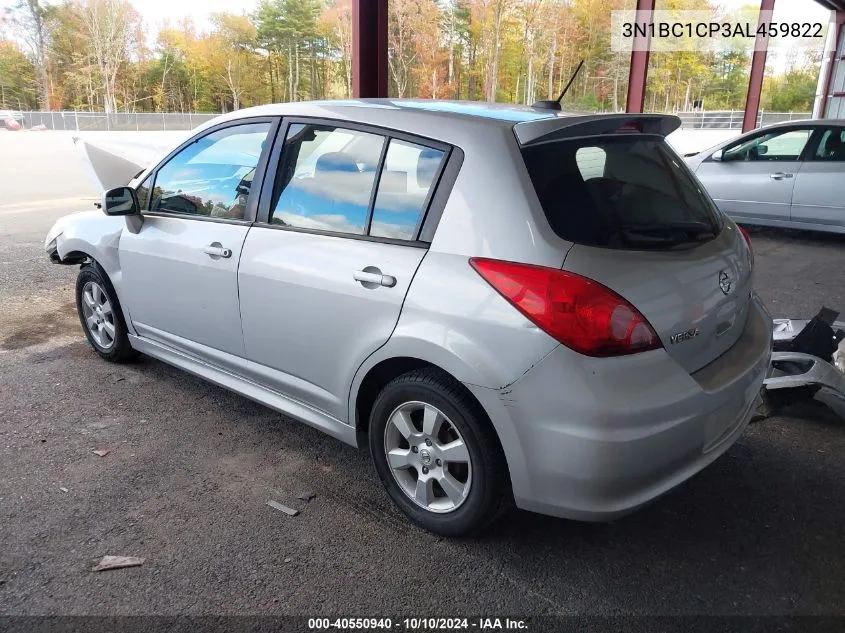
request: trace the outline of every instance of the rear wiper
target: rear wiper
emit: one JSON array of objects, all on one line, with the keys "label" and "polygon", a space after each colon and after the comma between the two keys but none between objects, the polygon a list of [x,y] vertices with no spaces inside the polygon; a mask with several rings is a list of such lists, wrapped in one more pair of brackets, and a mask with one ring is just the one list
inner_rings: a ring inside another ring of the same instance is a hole
[{"label": "rear wiper", "polygon": [[625,241],[642,245],[646,244],[679,246],[696,244],[713,239],[716,235],[714,228],[703,222],[689,222],[685,223],[671,223],[640,225],[634,224],[627,224],[619,226],[619,231]]},{"label": "rear wiper", "polygon": [[619,230],[629,233],[645,235],[652,235],[657,237],[682,233],[690,237],[697,237],[706,236],[715,237],[715,230],[713,226],[703,222],[677,222],[675,223],[627,224],[623,224],[619,226]]}]

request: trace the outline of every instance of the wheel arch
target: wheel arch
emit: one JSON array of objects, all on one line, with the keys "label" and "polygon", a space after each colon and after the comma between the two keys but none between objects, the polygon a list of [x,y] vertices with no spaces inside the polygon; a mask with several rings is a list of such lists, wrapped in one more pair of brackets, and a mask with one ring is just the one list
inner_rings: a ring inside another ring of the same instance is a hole
[{"label": "wheel arch", "polygon": [[[77,225],[73,223],[66,225],[61,233],[56,238],[56,254],[60,264],[79,265],[90,262],[96,265],[103,271],[115,294],[128,330],[131,334],[135,333],[127,306],[124,298],[122,272],[119,261],[118,247],[123,223],[101,222],[87,220]],[[105,216],[101,217],[106,220],[113,220]]]},{"label": "wheel arch", "polygon": [[527,475],[522,444],[511,419],[498,397],[498,390],[477,386],[482,376],[454,355],[432,344],[419,340],[391,341],[368,358],[357,372],[350,391],[349,408],[349,421],[356,429],[359,447],[366,444],[370,412],[377,396],[383,387],[395,377],[418,368],[433,367],[442,371],[457,381],[477,405],[491,427],[505,456],[512,486],[523,487]]}]

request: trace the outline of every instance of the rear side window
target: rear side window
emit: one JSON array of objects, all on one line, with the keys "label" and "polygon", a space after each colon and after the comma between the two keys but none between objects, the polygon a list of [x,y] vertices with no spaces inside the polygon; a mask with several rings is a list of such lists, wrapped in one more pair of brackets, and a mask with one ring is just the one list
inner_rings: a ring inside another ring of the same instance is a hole
[{"label": "rear side window", "polygon": [[418,225],[423,213],[428,195],[444,156],[444,152],[393,138],[389,145],[379,183],[371,224],[370,235],[374,236],[409,240],[414,238]]},{"label": "rear side window", "polygon": [[562,238],[583,245],[636,250],[658,250],[694,246],[714,238],[722,228],[721,219],[711,200],[660,137],[640,135],[625,135],[549,142],[523,148],[522,153],[532,181],[551,228]]},{"label": "rear side window", "polygon": [[845,130],[834,128],[825,131],[812,160],[821,161],[835,161],[840,162],[845,161]]}]

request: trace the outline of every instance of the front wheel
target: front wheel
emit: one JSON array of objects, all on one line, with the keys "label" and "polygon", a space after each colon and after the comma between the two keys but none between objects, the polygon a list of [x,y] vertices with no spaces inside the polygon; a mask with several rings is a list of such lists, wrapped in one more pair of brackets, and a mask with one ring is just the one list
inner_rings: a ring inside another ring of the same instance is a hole
[{"label": "front wheel", "polygon": [[374,403],[370,421],[369,437],[370,449],[375,468],[390,497],[410,519],[425,529],[442,535],[457,536],[476,530],[490,523],[506,505],[508,485],[507,466],[495,433],[479,406],[458,382],[443,372],[433,368],[412,371],[395,379],[385,386]]},{"label": "front wheel", "polygon": [[132,359],[137,356],[137,352],[131,347],[121,309],[113,288],[107,276],[96,263],[84,265],[80,270],[76,284],[76,301],[79,317],[87,339],[96,352],[105,360],[120,362]]}]

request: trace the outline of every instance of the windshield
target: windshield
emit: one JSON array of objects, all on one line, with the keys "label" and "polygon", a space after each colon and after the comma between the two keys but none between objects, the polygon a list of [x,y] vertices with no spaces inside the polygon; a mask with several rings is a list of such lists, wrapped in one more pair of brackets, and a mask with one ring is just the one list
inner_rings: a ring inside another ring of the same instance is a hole
[{"label": "windshield", "polygon": [[671,151],[660,137],[641,135],[621,135],[550,142],[524,148],[522,153],[536,192],[552,229],[564,239],[589,246],[654,250],[692,247],[715,238],[722,228],[721,217],[712,202],[675,153]]}]

